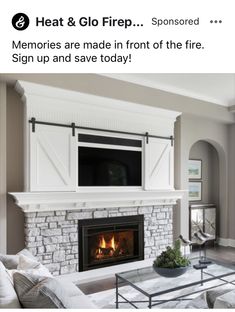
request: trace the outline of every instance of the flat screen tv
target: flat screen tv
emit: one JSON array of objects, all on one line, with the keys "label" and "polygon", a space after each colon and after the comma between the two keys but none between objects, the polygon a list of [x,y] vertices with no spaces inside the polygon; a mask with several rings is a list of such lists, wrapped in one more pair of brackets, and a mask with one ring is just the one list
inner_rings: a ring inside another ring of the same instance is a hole
[{"label": "flat screen tv", "polygon": [[107,186],[141,186],[142,182],[141,173],[142,169],[141,151],[135,151],[115,149],[96,148],[90,147],[83,147],[79,146],[78,149],[78,186],[102,187]]}]

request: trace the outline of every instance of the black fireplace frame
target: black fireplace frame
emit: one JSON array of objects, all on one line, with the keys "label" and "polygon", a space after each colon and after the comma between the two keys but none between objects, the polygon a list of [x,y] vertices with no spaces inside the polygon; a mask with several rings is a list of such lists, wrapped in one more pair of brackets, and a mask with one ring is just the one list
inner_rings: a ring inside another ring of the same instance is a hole
[{"label": "black fireplace frame", "polygon": [[[79,254],[78,258],[79,264],[79,271],[85,271],[108,266],[116,265],[129,262],[136,261],[144,260],[144,215],[136,215],[132,216],[126,216],[105,218],[87,219],[82,220],[78,220],[78,246]],[[87,233],[88,229],[97,227],[97,228],[101,227],[110,226],[114,228],[112,229],[117,231],[120,226],[122,227],[126,225],[136,225],[138,229],[138,254],[130,258],[125,258],[121,260],[117,261],[114,259],[109,262],[103,263],[94,266],[89,266],[88,261],[88,253],[84,253],[84,247],[86,243],[85,240],[87,237]]]}]

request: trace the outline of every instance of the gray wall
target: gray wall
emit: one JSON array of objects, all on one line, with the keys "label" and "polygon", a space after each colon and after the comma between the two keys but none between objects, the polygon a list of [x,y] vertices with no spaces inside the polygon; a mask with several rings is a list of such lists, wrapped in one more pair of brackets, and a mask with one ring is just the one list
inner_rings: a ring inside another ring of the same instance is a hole
[{"label": "gray wall", "polygon": [[[24,170],[23,161],[23,105],[19,96],[12,88],[7,88],[7,192],[23,192],[23,168]],[[17,252],[24,247],[24,215],[20,208],[15,205],[11,197],[8,195],[7,202],[7,252],[12,254]]]},{"label": "gray wall", "polygon": [[229,233],[228,237],[231,239],[235,240],[235,125],[231,125],[230,127],[229,125],[229,210],[228,221],[229,219],[228,225]]},{"label": "gray wall", "polygon": [[6,192],[6,187],[7,189],[6,182],[6,161],[7,157],[6,150],[6,108],[7,104],[6,91],[6,85],[4,82],[0,83],[0,252],[5,253],[6,251],[7,246],[6,237],[7,219],[7,215]]}]

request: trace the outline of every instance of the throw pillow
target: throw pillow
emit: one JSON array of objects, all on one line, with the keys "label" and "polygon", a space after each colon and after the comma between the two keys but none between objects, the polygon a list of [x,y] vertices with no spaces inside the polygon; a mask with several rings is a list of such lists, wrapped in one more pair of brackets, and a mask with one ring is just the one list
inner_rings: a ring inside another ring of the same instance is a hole
[{"label": "throw pillow", "polygon": [[36,257],[34,256],[33,255],[28,249],[24,248],[24,249],[17,253],[17,255],[23,255],[27,257],[32,259],[33,260],[38,261]]},{"label": "throw pillow", "polygon": [[48,277],[40,277],[26,273],[22,274],[16,272],[13,276],[15,288],[19,299],[21,304],[24,308],[48,308],[46,309],[55,308],[66,308],[69,303],[69,297],[66,290],[60,282],[56,279]]},{"label": "throw pillow", "polygon": [[43,265],[39,262],[27,257],[23,255],[20,255],[19,258],[19,263],[16,270],[8,270],[8,272],[12,280],[13,280],[13,276],[16,272],[21,273],[28,273],[34,275],[46,277],[52,277],[52,276],[48,269]]},{"label": "throw pillow", "polygon": [[19,256],[17,255],[6,255],[0,254],[0,261],[4,264],[5,268],[10,269],[8,270],[15,269],[16,269],[19,262]]},{"label": "throw pillow", "polygon": [[[19,263],[17,267],[17,270],[23,270],[28,272],[28,273],[32,273],[39,276],[52,277],[52,276],[48,269],[42,264],[36,260],[32,258],[29,258],[23,255],[20,255],[19,258]],[[29,272],[30,270],[32,272]]]},{"label": "throw pillow", "polygon": [[19,255],[19,262],[17,268],[19,270],[35,269],[39,268],[40,264],[40,262],[38,262],[38,261],[28,257],[24,255]]},{"label": "throw pillow", "polygon": [[0,260],[8,270],[17,269],[17,267],[19,263],[19,255],[23,255],[36,261],[38,260],[26,249],[23,249],[15,255],[8,255],[0,254]]},{"label": "throw pillow", "polygon": [[16,309],[21,308],[20,302],[19,301],[15,290],[6,272],[6,269],[2,263],[0,261],[0,309],[4,309],[11,308]]}]

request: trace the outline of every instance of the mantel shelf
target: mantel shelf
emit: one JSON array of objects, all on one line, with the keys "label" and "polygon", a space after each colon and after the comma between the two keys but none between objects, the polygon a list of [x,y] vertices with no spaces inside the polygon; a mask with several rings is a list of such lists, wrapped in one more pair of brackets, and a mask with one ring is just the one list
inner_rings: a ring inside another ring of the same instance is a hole
[{"label": "mantel shelf", "polygon": [[153,205],[171,205],[176,204],[177,200],[182,198],[187,191],[181,190],[146,191],[143,190],[139,191],[130,191],[94,192],[32,192],[8,193],[14,198],[17,205],[25,212],[47,211],[64,210],[90,209],[95,208],[100,209],[104,208],[121,207],[146,206]]}]

